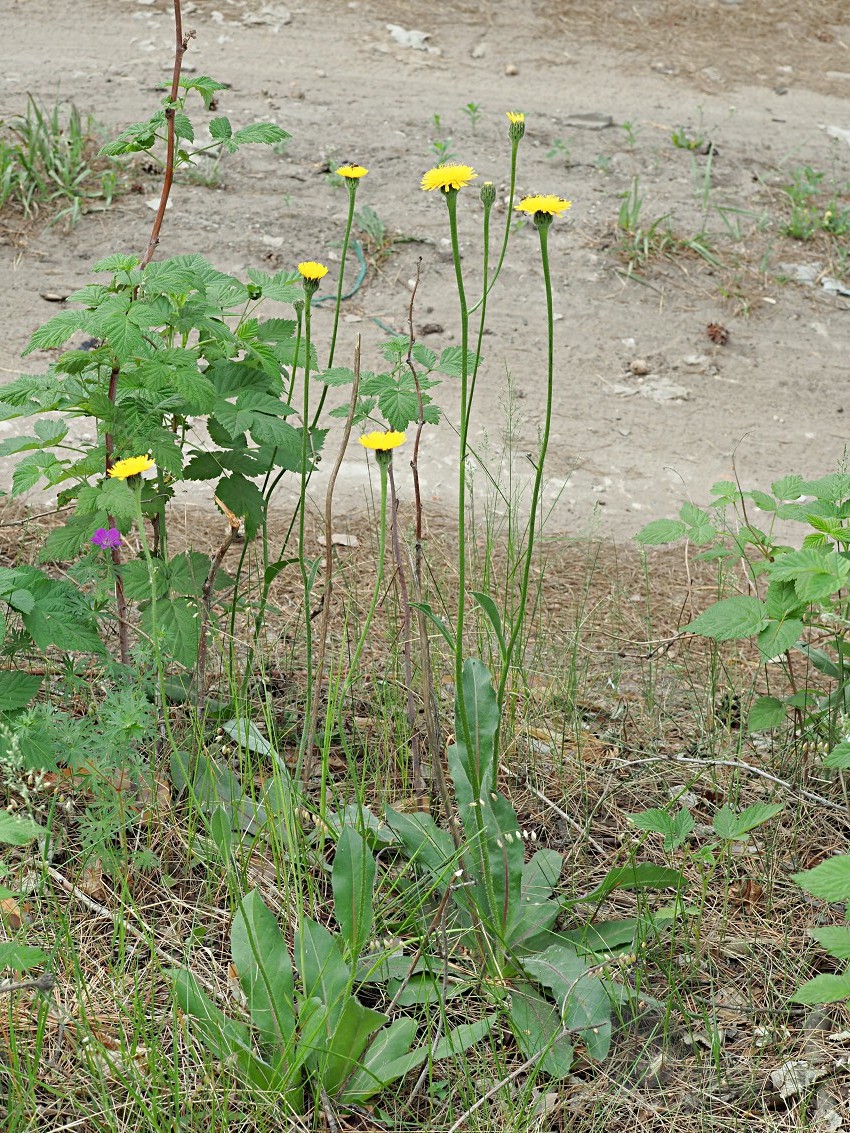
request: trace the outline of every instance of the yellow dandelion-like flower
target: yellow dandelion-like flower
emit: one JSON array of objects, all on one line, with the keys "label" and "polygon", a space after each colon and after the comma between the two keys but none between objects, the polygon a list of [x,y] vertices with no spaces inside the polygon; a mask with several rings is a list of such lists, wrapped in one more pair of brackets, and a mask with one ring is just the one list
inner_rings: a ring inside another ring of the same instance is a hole
[{"label": "yellow dandelion-like flower", "polygon": [[368,174],[368,170],[357,164],[348,164],[340,167],[335,170],[336,175],[353,180],[358,180]]},{"label": "yellow dandelion-like flower", "polygon": [[116,479],[124,480],[148,470],[154,465],[154,461],[148,456],[144,455],[129,458],[115,462],[109,470],[109,476]]},{"label": "yellow dandelion-like flower", "polygon": [[398,431],[382,432],[376,431],[360,436],[359,440],[363,447],[377,452],[386,452],[399,446],[405,442],[406,434]]},{"label": "yellow dandelion-like flower", "polygon": [[521,112],[508,111],[506,114],[511,124],[520,124],[525,122],[525,115]]},{"label": "yellow dandelion-like flower", "polygon": [[320,263],[312,261],[306,261],[298,264],[297,269],[304,279],[310,281],[317,281],[323,278],[328,272],[328,268],[324,265]]},{"label": "yellow dandelion-like flower", "polygon": [[447,193],[452,189],[459,190],[467,185],[478,176],[470,166],[456,164],[442,164],[425,173],[421,181],[421,188],[425,191],[439,189]]},{"label": "yellow dandelion-like flower", "polygon": [[542,213],[551,217],[560,215],[571,207],[572,202],[553,195],[535,195],[525,197],[515,206],[516,210],[533,214]]}]

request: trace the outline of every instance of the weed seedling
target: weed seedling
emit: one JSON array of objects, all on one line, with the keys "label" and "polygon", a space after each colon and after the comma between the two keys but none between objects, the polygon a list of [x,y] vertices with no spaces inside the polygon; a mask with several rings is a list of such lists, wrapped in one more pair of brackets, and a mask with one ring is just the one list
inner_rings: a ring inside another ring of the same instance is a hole
[{"label": "weed seedling", "polygon": [[481,116],[481,105],[470,101],[462,109],[469,119],[473,136],[475,133],[477,124]]}]

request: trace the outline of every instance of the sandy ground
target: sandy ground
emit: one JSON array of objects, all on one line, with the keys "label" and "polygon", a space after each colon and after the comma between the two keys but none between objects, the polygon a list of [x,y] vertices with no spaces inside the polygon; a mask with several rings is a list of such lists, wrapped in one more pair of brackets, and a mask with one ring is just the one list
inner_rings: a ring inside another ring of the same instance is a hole
[{"label": "sandy ground", "polygon": [[[420,174],[438,161],[431,147],[437,114],[454,155],[497,184],[503,222],[509,151],[504,110],[523,109],[529,126],[520,154],[518,189],[570,197],[574,208],[553,227],[557,390],[547,498],[554,530],[621,539],[690,498],[703,502],[713,481],[738,473],[744,485],[765,487],[783,473],[819,476],[841,461],[847,436],[850,298],[822,286],[824,277],[848,284],[839,241],[798,242],[783,236],[791,171],[810,164],[849,206],[850,146],[825,128],[850,129],[850,23],[838,24],[842,5],[751,4],[750,0],[685,3],[417,3],[326,0],[291,7],[257,0],[186,3],[186,24],[198,33],[185,59],[190,74],[208,74],[230,85],[219,106],[237,124],[273,119],[293,134],[282,155],[253,146],[222,162],[220,186],[176,185],[159,256],[198,250],[225,271],[290,269],[305,257],[330,263],[335,284],[347,195],[325,177],[329,166],[354,159],[370,169],[357,201],[376,210],[387,229],[418,240],[397,245],[345,307],[337,362],[346,363],[359,332],[368,369],[384,333],[374,321],[403,330],[417,261],[423,259],[414,320],[421,340],[436,351],[459,340],[444,204],[418,189]],[[23,111],[27,92],[52,100],[57,91],[96,117],[110,134],[151,114],[171,65],[172,31],[169,0],[79,0],[73,5],[34,0],[5,0],[0,117]],[[545,400],[545,330],[542,279],[535,231],[530,225],[514,232],[503,277],[492,294],[472,440],[506,484],[508,467],[499,454],[510,434],[514,489],[526,490]],[[0,249],[0,374],[45,368],[48,355],[18,359],[32,331],[60,308],[42,297],[87,283],[90,262],[112,251],[140,251],[147,243],[157,182],[139,172],[143,187],[71,229],[21,229],[9,217]],[[708,231],[715,265],[672,241],[666,255],[629,269],[617,212],[636,176],[643,201],[639,223],[684,241]],[[451,512],[455,437],[446,426],[429,432],[423,458],[428,506]],[[480,205],[473,189],[461,195],[462,249],[470,293],[480,289]],[[361,510],[369,477],[363,452],[351,450],[336,492],[339,512]],[[422,51],[396,42],[387,25],[428,33]],[[713,145],[711,157],[672,144],[676,129]],[[437,397],[455,421],[457,393],[450,378]],[[725,346],[711,341],[706,328],[716,322],[729,332]],[[317,308],[318,335],[330,332],[331,308]],[[482,108],[475,129],[462,108],[471,101]],[[799,268],[810,269],[811,285],[788,280]],[[208,506],[211,492],[200,486],[196,501]]]}]

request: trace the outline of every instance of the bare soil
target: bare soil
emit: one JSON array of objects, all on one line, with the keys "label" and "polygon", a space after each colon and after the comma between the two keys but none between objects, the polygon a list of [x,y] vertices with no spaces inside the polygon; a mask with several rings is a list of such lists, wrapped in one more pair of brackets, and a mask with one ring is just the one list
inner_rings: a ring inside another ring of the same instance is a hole
[{"label": "bare soil", "polygon": [[[418,259],[423,259],[414,319],[420,339],[436,350],[458,341],[458,321],[444,205],[417,187],[422,172],[435,163],[435,113],[455,155],[497,185],[503,221],[509,151],[504,110],[524,109],[529,129],[520,150],[519,190],[569,196],[574,208],[553,228],[557,388],[547,499],[553,530],[620,540],[690,496],[704,502],[711,482],[738,474],[745,485],[762,487],[790,471],[815,476],[832,469],[845,452],[850,298],[823,288],[824,277],[845,283],[842,241],[823,237],[804,243],[783,235],[792,171],[809,164],[846,208],[850,163],[848,141],[828,136],[825,126],[850,129],[850,25],[843,3],[753,3],[749,0],[473,3],[327,0],[290,7],[261,0],[221,0],[220,5],[187,3],[186,23],[197,32],[186,57],[187,69],[229,83],[218,108],[238,124],[271,118],[293,134],[282,155],[254,146],[222,161],[216,188],[185,181],[175,187],[158,255],[199,251],[224,270],[290,268],[306,257],[337,265],[347,198],[325,175],[339,161],[356,160],[371,169],[357,200],[375,209],[390,232],[414,238],[371,267],[363,287],[346,303],[338,361],[351,357],[355,334],[362,334],[367,368],[386,327],[403,331]],[[73,5],[7,0],[3,21],[2,117],[22,111],[28,91],[51,101],[58,92],[98,118],[109,135],[153,112],[172,61],[171,5],[165,0],[79,0]],[[527,487],[545,401],[545,318],[536,232],[528,225],[513,234],[506,269],[491,298],[473,442],[506,481],[505,439],[512,443],[513,486]],[[157,180],[136,168],[136,189],[71,229],[22,226],[14,216],[3,217],[0,250],[0,373],[12,377],[31,332],[62,306],[43,299],[87,283],[90,263],[109,252],[146,246]],[[451,514],[455,437],[442,427],[429,432],[423,459],[429,507]],[[643,201],[638,225],[646,231],[661,217],[647,262],[622,247],[636,242],[616,227],[620,205],[636,176]],[[470,293],[480,290],[480,209],[474,189],[461,195],[462,248]],[[361,512],[369,478],[363,453],[351,452],[336,492],[340,512]],[[429,33],[422,51],[395,42],[387,24]],[[440,392],[450,420],[456,418],[456,389],[450,380]],[[704,143],[705,154],[672,144],[676,132]],[[331,304],[316,309],[319,335],[330,331]],[[812,284],[789,281],[799,265],[811,268]],[[709,323],[727,328],[725,346],[710,340]],[[462,108],[472,101],[482,108],[475,130]],[[31,355],[22,365],[43,369],[50,356]],[[203,488],[191,502],[210,505]]]}]

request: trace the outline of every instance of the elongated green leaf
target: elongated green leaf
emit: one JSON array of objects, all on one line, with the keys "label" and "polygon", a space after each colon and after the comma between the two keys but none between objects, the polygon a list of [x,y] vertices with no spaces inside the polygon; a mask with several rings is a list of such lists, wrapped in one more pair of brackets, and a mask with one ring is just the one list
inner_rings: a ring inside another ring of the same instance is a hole
[{"label": "elongated green leaf", "polygon": [[610,1016],[611,1012],[611,1001],[604,984],[599,978],[583,975],[588,966],[576,953],[562,945],[552,945],[539,955],[524,959],[521,964],[528,975],[551,990],[559,1006],[564,1026],[580,1034],[584,1040],[591,1058],[603,1059],[607,1053],[611,1038]]},{"label": "elongated green leaf", "polygon": [[231,928],[231,951],[252,1020],[266,1043],[285,1049],[291,1044],[295,1030],[294,993],[292,968],[286,942],[273,915],[255,889],[245,896],[241,902]]},{"label": "elongated green leaf", "polygon": [[373,855],[360,834],[352,826],[345,826],[338,841],[332,869],[332,884],[335,916],[348,949],[350,961],[354,962],[367,943],[372,929],[373,919],[372,898],[376,872],[376,863]]},{"label": "elongated green leaf", "polygon": [[739,596],[719,601],[682,629],[719,641],[749,638],[761,632],[767,624],[768,620],[764,604],[757,598],[750,596]]},{"label": "elongated green leaf", "polygon": [[303,917],[295,937],[297,963],[306,999],[317,998],[328,1010],[332,1027],[341,1014],[347,999],[350,980],[348,967],[343,958],[339,939],[333,936],[326,928],[309,918]]},{"label": "elongated green leaf", "polygon": [[388,1076],[387,1068],[408,1053],[416,1035],[417,1023],[413,1018],[401,1017],[377,1033],[361,1060],[360,1065],[349,1079],[339,1097],[342,1104],[362,1103],[396,1079]]},{"label": "elongated green leaf", "polygon": [[850,970],[839,975],[829,974],[819,975],[803,984],[791,997],[791,1001],[803,1004],[811,1005],[832,1003],[850,999]]},{"label": "elongated green leaf", "polygon": [[482,608],[496,635],[499,644],[500,654],[504,660],[507,653],[507,647],[501,618],[498,608],[490,595],[483,592],[473,591],[473,596]]},{"label": "elongated green leaf", "polygon": [[239,144],[248,143],[255,143],[272,145],[288,139],[292,136],[274,123],[262,122],[243,127],[233,134],[233,140]]},{"label": "elongated green leaf", "polygon": [[342,1084],[356,1069],[370,1036],[387,1022],[387,1015],[366,1007],[353,996],[349,996],[339,1017],[327,1035],[327,1053],[323,1063],[322,1083],[330,1096],[334,1095]]},{"label": "elongated green leaf", "polygon": [[574,1050],[569,1038],[562,1034],[563,1026],[560,1014],[553,1004],[539,996],[529,984],[512,991],[510,1013],[511,1026],[522,1054],[527,1058],[545,1052],[538,1063],[539,1068],[556,1080],[566,1077],[569,1073],[574,1059]]},{"label": "elongated green leaf", "polygon": [[612,869],[594,890],[584,896],[568,900],[564,904],[569,905],[588,902],[597,903],[604,899],[609,893],[618,888],[632,890],[679,888],[685,886],[685,879],[681,873],[671,868],[657,866],[651,863],[635,863],[637,864]]},{"label": "elongated green leaf", "polygon": [[687,533],[687,525],[678,520],[666,519],[660,519],[651,522],[643,527],[634,537],[637,542],[647,546],[668,544],[681,538]]}]

